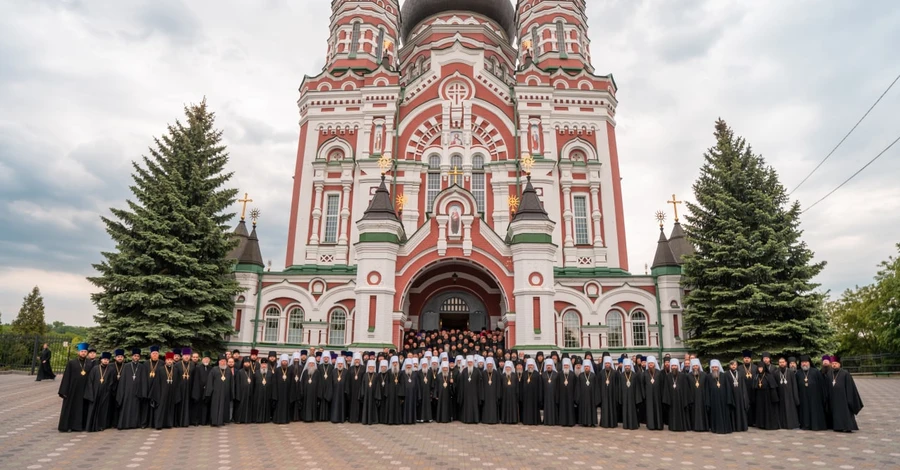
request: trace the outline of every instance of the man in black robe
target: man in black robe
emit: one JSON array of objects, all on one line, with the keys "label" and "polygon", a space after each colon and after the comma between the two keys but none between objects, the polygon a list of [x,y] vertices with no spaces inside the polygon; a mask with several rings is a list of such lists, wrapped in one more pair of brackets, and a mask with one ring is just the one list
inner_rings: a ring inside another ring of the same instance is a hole
[{"label": "man in black robe", "polygon": [[528,425],[537,425],[541,424],[541,419],[540,410],[544,388],[541,381],[541,371],[537,369],[536,360],[527,357],[526,362],[526,368],[521,379],[520,399],[521,403],[521,419],[523,424]]},{"label": "man in black robe", "polygon": [[132,361],[123,366],[120,377],[117,383],[115,400],[118,411],[117,429],[121,430],[138,428],[141,424],[141,411],[143,401],[147,395],[147,372],[144,364],[140,362],[141,348],[132,348]]},{"label": "man in black robe", "polygon": [[779,385],[778,389],[779,401],[778,405],[779,413],[779,421],[781,429],[798,429],[800,425],[798,410],[799,398],[799,392],[796,380],[796,373],[789,368],[787,360],[783,357],[778,358],[778,367],[774,373]]},{"label": "man in black robe", "polygon": [[399,382],[400,376],[399,358],[393,355],[390,360],[390,364],[388,369],[382,370],[381,395],[381,405],[379,413],[380,423],[393,425],[402,424],[401,391]]},{"label": "man in black robe", "polygon": [[317,421],[320,414],[319,408],[320,404],[323,400],[324,384],[324,374],[318,369],[314,358],[308,358],[306,366],[298,378],[297,383],[297,394],[300,405],[300,419],[305,422],[312,422]]},{"label": "man in black robe", "polygon": [[89,404],[86,425],[85,429],[89,432],[102,431],[110,427],[111,419],[111,392],[115,379],[115,369],[110,364],[111,353],[103,352],[99,363],[90,370],[84,397]]},{"label": "man in black robe", "polygon": [[177,375],[174,363],[174,352],[168,352],[165,356],[165,362],[161,368],[162,372],[162,376],[157,376],[157,380],[152,382],[148,391],[150,406],[153,413],[153,419],[154,428],[158,430],[172,428],[175,421],[175,406],[181,399],[179,392],[181,377]]},{"label": "man in black robe", "polygon": [[640,385],[641,382],[640,373],[633,370],[633,365],[631,360],[627,358],[623,360],[623,370],[616,379],[618,383],[618,396],[620,397],[621,409],[621,413],[620,418],[623,425],[623,429],[638,429],[640,426],[640,421],[638,415],[638,407],[643,401],[643,389]]},{"label": "man in black robe", "polygon": [[359,423],[366,425],[377,424],[379,419],[378,412],[378,403],[380,399],[381,383],[382,378],[376,370],[376,362],[373,358],[366,362],[366,371],[360,374],[361,382],[357,399],[359,402]]},{"label": "man in black robe", "polygon": [[271,420],[273,399],[275,386],[275,377],[273,373],[269,368],[269,362],[265,360],[258,362],[257,369],[254,374],[254,388],[251,396],[252,420],[253,423],[269,423]]},{"label": "man in black robe", "polygon": [[119,420],[119,408],[116,400],[117,396],[118,384],[121,379],[125,364],[124,359],[125,350],[121,349],[116,349],[113,354],[114,360],[111,364],[115,374],[110,389],[110,398],[108,402],[110,409],[109,413],[110,415],[108,428],[115,427]]},{"label": "man in black robe", "polygon": [[40,362],[36,378],[36,381],[49,380],[55,380],[55,375],[53,372],[51,362],[52,353],[49,347],[48,343],[44,343],[42,350],[38,358]]},{"label": "man in black robe", "polygon": [[778,403],[779,399],[778,392],[779,385],[775,377],[770,371],[769,367],[761,360],[757,365],[757,372],[753,378],[753,385],[751,391],[751,397],[755,412],[754,422],[757,429],[770,430],[776,430],[780,428]]},{"label": "man in black robe", "polygon": [[433,394],[436,383],[437,376],[440,370],[440,359],[435,356],[430,358],[426,357],[422,362],[423,366],[419,375],[422,398],[419,410],[418,422],[434,422],[435,404],[433,398]]},{"label": "man in black robe", "polygon": [[160,360],[159,351],[159,346],[150,346],[150,356],[149,361],[145,364],[147,373],[146,378],[147,382],[146,387],[147,393],[142,402],[141,413],[141,428],[152,427],[156,427],[153,419],[155,415],[154,410],[151,406],[151,399],[150,394],[154,387],[158,387],[158,382],[165,379],[163,372],[164,362]]},{"label": "man in black robe", "polygon": [[225,425],[229,420],[234,391],[234,377],[227,368],[228,360],[226,354],[220,354],[218,358],[218,365],[208,374],[207,383],[205,390],[205,398],[209,404],[209,424],[215,427]]},{"label": "man in black robe", "polygon": [[[190,407],[191,421],[191,425],[196,426],[209,424],[209,403],[206,399],[205,393],[208,382],[209,375],[217,366],[212,364],[209,352],[204,352],[198,363],[193,366],[194,370],[190,378],[191,383],[191,403]],[[193,356],[199,354],[195,353],[192,356],[193,363]]]},{"label": "man in black robe", "polygon": [[663,388],[665,384],[665,378],[659,367],[656,359],[653,355],[646,358],[646,369],[640,378],[643,396],[645,415],[645,422],[648,430],[662,430],[664,427],[664,413],[662,401]]},{"label": "man in black robe", "polygon": [[325,400],[325,392],[333,377],[334,364],[332,362],[331,352],[325,351],[321,357],[321,362],[318,366],[321,378],[320,386],[322,387],[322,395],[320,398],[320,405],[318,409],[318,414],[317,421],[330,421],[330,401]]},{"label": "man in black robe", "polygon": [[506,361],[500,383],[501,388],[500,401],[500,416],[502,424],[518,424],[520,420],[519,417],[519,394],[521,387],[519,376],[515,370],[515,366],[513,361]]},{"label": "man in black robe", "polygon": [[557,406],[557,417],[558,425],[565,426],[574,426],[576,423],[576,405],[575,394],[577,386],[577,377],[572,369],[571,359],[567,357],[562,360],[562,366],[556,382],[557,388],[556,392],[558,405]]},{"label": "man in black robe", "polygon": [[814,368],[808,355],[801,355],[800,360],[800,369],[795,373],[799,391],[799,414],[801,429],[806,430],[818,431],[828,429],[826,418],[826,409],[828,405],[828,389],[826,382],[818,369]]},{"label": "man in black robe", "polygon": [[482,371],[475,367],[475,360],[473,355],[466,358],[466,367],[461,371],[457,380],[457,400],[460,414],[456,417],[460,422],[469,424],[480,423],[480,418],[479,409],[484,398],[482,384],[483,377]]},{"label": "man in black robe", "polygon": [[495,362],[493,357],[489,357],[485,359],[485,368],[482,372],[482,377],[481,381],[482,387],[483,404],[481,412],[480,422],[486,424],[496,424],[500,422],[500,412],[499,408],[502,395],[502,383],[500,371],[495,366]]},{"label": "man in black robe", "polygon": [[360,396],[363,388],[366,384],[364,380],[365,371],[366,367],[360,353],[354,353],[351,365],[348,370],[348,385],[349,389],[348,398],[348,419],[350,423],[359,423],[361,420]]},{"label": "man in black robe", "polygon": [[621,401],[618,382],[619,378],[617,371],[613,367],[611,356],[605,355],[603,358],[603,368],[599,373],[599,383],[601,399],[601,413],[600,426],[606,428],[614,428],[618,427],[618,412]]},{"label": "man in black robe", "polygon": [[600,390],[596,375],[593,370],[594,365],[591,360],[585,359],[582,363],[582,373],[576,376],[575,400],[577,407],[576,413],[579,426],[596,427],[598,424],[597,410],[601,401]]},{"label": "man in black robe", "polygon": [[88,343],[81,343],[77,345],[78,357],[68,362],[59,387],[58,394],[63,400],[58,426],[59,432],[83,431],[87,420],[87,408],[84,398],[89,373],[93,364],[87,359],[88,349]]},{"label": "man in black robe", "polygon": [[698,432],[709,432],[708,411],[708,389],[707,385],[708,377],[706,373],[702,369],[701,364],[699,359],[693,358],[690,364],[690,374],[691,388],[693,395],[693,399],[691,408],[690,423],[692,430]]},{"label": "man in black robe", "polygon": [[193,377],[195,367],[191,360],[193,351],[189,348],[182,348],[181,353],[181,360],[175,362],[176,373],[180,378],[178,393],[180,397],[179,401],[175,407],[175,427],[188,427],[191,423],[191,412],[192,392],[191,388],[193,384],[192,375]]},{"label": "man in black robe", "polygon": [[858,427],[855,416],[861,411],[864,406],[854,381],[850,373],[841,368],[841,359],[837,356],[831,356],[831,362],[832,370],[830,375],[831,385],[829,392],[829,398],[832,420],[832,430],[839,432],[850,432],[858,430]]},{"label": "man in black robe", "polygon": [[249,356],[242,359],[242,366],[237,372],[234,391],[235,391],[235,403],[233,415],[233,421],[236,423],[253,423],[253,403],[252,398],[255,384],[254,383],[255,374],[251,366],[252,361]]},{"label": "man in black robe", "polygon": [[272,411],[272,422],[279,424],[287,424],[291,422],[293,418],[294,403],[299,396],[298,387],[299,377],[290,363],[288,354],[282,354],[280,358],[279,365],[272,371],[274,376],[272,385],[273,389],[270,396]]},{"label": "man in black robe", "polygon": [[726,373],[726,379],[732,390],[732,398],[734,405],[732,408],[732,430],[735,432],[744,432],[748,430],[749,424],[748,416],[750,405],[749,390],[749,386],[752,380],[752,372],[749,380],[739,371],[737,361],[732,360]]},{"label": "man in black robe", "polygon": [[727,434],[732,432],[732,424],[734,403],[733,396],[733,389],[730,377],[722,369],[720,361],[713,359],[710,363],[710,370],[706,380],[706,404],[709,420],[709,430],[714,433],[721,434]]},{"label": "man in black robe", "polygon": [[330,421],[333,423],[342,423],[347,420],[348,412],[348,399],[350,395],[350,388],[351,378],[346,368],[346,361],[344,357],[338,357],[329,380],[325,382],[324,403],[330,403]]},{"label": "man in black robe", "polygon": [[407,358],[404,362],[404,367],[400,374],[399,384],[402,403],[401,419],[400,424],[415,424],[418,410],[421,398],[421,390],[419,386],[419,373],[414,370],[414,365],[417,361],[413,358]]},{"label": "man in black robe", "polygon": [[663,404],[668,406],[667,421],[669,431],[681,432],[690,430],[690,414],[692,401],[694,396],[691,390],[692,384],[687,374],[679,371],[679,364],[677,359],[673,358],[670,361],[669,373],[664,378],[666,382],[663,391]]}]

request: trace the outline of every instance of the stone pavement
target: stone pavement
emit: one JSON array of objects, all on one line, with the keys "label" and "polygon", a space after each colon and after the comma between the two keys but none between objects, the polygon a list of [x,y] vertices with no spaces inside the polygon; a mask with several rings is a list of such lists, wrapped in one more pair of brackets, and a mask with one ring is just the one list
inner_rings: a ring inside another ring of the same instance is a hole
[{"label": "stone pavement", "polygon": [[219,470],[295,468],[438,469],[689,469],[900,469],[900,379],[856,379],[865,407],[858,419],[862,431],[852,434],[794,431],[756,431],[727,435],[638,430],[511,426],[499,425],[426,424],[409,426],[373,426],[293,423],[289,425],[242,425],[162,430],[105,431],[101,433],[58,433],[57,426],[60,401],[56,394],[58,382],[34,382],[32,376],[0,375],[0,469],[212,469]]}]

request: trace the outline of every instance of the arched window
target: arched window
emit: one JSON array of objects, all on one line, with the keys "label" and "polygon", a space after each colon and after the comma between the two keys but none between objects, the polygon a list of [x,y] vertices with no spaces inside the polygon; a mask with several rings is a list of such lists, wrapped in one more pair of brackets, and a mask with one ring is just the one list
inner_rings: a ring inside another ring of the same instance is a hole
[{"label": "arched window", "polygon": [[483,213],[486,211],[485,204],[485,185],[486,179],[484,169],[484,157],[477,153],[472,159],[472,174],[471,189],[476,201],[477,211]]},{"label": "arched window", "polygon": [[535,25],[531,30],[532,42],[532,56],[536,63],[537,57],[540,53],[539,48],[539,40],[538,29]]},{"label": "arched window", "polygon": [[300,307],[291,308],[288,318],[288,331],[287,342],[294,344],[302,343],[303,337],[303,331],[304,311]]},{"label": "arched window", "polygon": [[280,315],[281,312],[279,308],[275,306],[271,306],[265,310],[264,342],[274,343],[278,341],[280,321],[281,320]]},{"label": "arched window", "polygon": [[358,51],[359,45],[360,32],[361,22],[358,21],[353,23],[351,35],[349,54],[350,54],[350,57],[354,57]]},{"label": "arched window", "polygon": [[456,297],[451,297],[444,300],[441,306],[441,312],[450,313],[469,313],[469,307],[466,302],[462,298]]},{"label": "arched window", "polygon": [[424,56],[420,56],[417,61],[417,68],[418,74],[421,74],[425,72],[425,58]]},{"label": "arched window", "polygon": [[558,20],[556,23],[557,34],[556,32],[557,44],[558,50],[562,58],[567,58],[566,40],[563,20]]},{"label": "arched window", "polygon": [[339,308],[336,308],[331,311],[329,326],[329,339],[328,344],[333,345],[345,345],[346,320],[346,315],[345,311]]},{"label": "arched window", "polygon": [[623,320],[621,312],[614,310],[607,313],[608,339],[609,347],[614,348],[619,348],[624,347],[623,336]]},{"label": "arched window", "polygon": [[647,346],[647,317],[643,311],[636,311],[631,314],[632,330],[632,336],[633,346]]},{"label": "arched window", "polygon": [[451,168],[454,169],[461,169],[462,167],[462,157],[459,155],[453,155],[451,158]]},{"label": "arched window", "polygon": [[586,159],[585,156],[584,152],[580,150],[575,150],[570,153],[570,160],[576,163],[584,163]]},{"label": "arched window", "polygon": [[440,172],[441,158],[438,154],[433,154],[429,157],[428,164],[428,172],[426,175],[426,212],[431,211],[435,199],[441,188],[441,177]]},{"label": "arched window", "polygon": [[379,63],[383,57],[383,46],[384,42],[385,30],[383,27],[379,27],[379,34],[378,39],[376,45],[376,56]]},{"label": "arched window", "polygon": [[563,314],[563,319],[564,347],[567,348],[579,348],[581,345],[581,321],[577,312],[570,310]]}]

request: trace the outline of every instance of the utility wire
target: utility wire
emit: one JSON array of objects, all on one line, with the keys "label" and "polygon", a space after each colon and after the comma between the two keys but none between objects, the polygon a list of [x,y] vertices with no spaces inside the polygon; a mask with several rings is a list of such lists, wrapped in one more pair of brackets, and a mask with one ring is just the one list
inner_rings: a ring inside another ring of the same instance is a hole
[{"label": "utility wire", "polygon": [[900,140],[900,135],[894,141],[861,168],[839,185],[824,196],[802,211],[801,214],[808,211],[827,198],[859,174],[874,162],[882,155],[886,152],[895,144]]},{"label": "utility wire", "polygon": [[888,92],[900,78],[899,74],[881,95],[851,129],[824,158],[795,188],[788,193],[789,196],[803,185],[829,158],[843,143],[869,114],[872,110]]}]

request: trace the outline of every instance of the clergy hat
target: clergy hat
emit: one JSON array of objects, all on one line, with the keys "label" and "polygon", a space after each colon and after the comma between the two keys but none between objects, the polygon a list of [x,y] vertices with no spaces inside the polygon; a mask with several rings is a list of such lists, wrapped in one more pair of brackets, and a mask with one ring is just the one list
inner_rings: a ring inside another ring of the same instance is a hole
[{"label": "clergy hat", "polygon": [[101,353],[101,359],[110,359],[111,357],[111,356],[110,352],[106,351]]},{"label": "clergy hat", "polygon": [[202,353],[202,357],[206,357],[211,358],[212,356],[211,352],[209,351],[205,351]]},{"label": "clergy hat", "polygon": [[301,356],[304,355],[308,355],[308,351],[306,350],[301,350],[300,352]]},{"label": "clergy hat", "polygon": [[251,349],[250,351],[250,355],[253,356],[253,355],[257,355],[259,354],[259,350],[255,349]]},{"label": "clergy hat", "polygon": [[142,351],[141,348],[132,348],[131,352],[133,356],[134,355],[141,355]]},{"label": "clergy hat", "polygon": [[544,353],[542,351],[538,351],[536,354],[536,356],[542,356],[540,357],[544,356]]},{"label": "clergy hat", "polygon": [[173,348],[172,353],[175,355],[181,355],[182,353],[180,348]]},{"label": "clergy hat", "polygon": [[316,353],[315,351],[315,357],[320,357],[322,356],[322,352],[321,351],[317,351]]},{"label": "clergy hat", "polygon": [[620,356],[617,361],[619,365],[620,364],[624,364],[623,363],[626,358],[622,356]]},{"label": "clergy hat", "polygon": [[85,342],[83,342],[77,344],[77,350],[80,351],[87,351],[89,347],[89,344]]},{"label": "clergy hat", "polygon": [[252,362],[250,358],[249,357],[245,357],[242,359],[242,363],[250,363]]},{"label": "clergy hat", "polygon": [[154,352],[159,352],[160,347],[157,345],[153,345],[149,347],[151,353]]},{"label": "clergy hat", "polygon": [[337,358],[338,354],[334,352],[331,352],[330,354],[330,358],[333,360]]},{"label": "clergy hat", "polygon": [[165,355],[165,360],[174,359],[175,353],[173,352],[167,352]]},{"label": "clergy hat", "polygon": [[605,351],[602,353],[602,357],[609,357],[610,355],[611,354],[607,351]]},{"label": "clergy hat", "polygon": [[269,351],[268,356],[269,357],[277,357],[278,355],[276,351]]},{"label": "clergy hat", "polygon": [[823,362],[827,360],[828,361],[830,362],[831,360],[831,356],[829,355],[824,355],[823,354],[822,359]]},{"label": "clergy hat", "polygon": [[748,349],[744,349],[742,352],[742,357],[747,358],[753,357],[752,356],[753,352]]},{"label": "clergy hat", "polygon": [[234,349],[232,352],[232,354],[240,354],[240,350],[238,349]]},{"label": "clergy hat", "polygon": [[182,348],[181,353],[181,355],[185,356],[185,355],[189,356],[193,353],[192,349],[188,347],[189,348]]},{"label": "clergy hat", "polygon": [[768,352],[763,352],[761,356],[763,358],[767,358],[771,359],[771,354]]},{"label": "clergy hat", "polygon": [[220,353],[218,356],[218,361],[226,361],[227,359],[227,355],[224,353]]},{"label": "clergy hat", "polygon": [[809,355],[801,355],[800,358],[800,362],[811,362],[811,359]]},{"label": "clergy hat", "polygon": [[124,356],[125,351],[123,350],[125,349],[117,349],[114,351],[114,355],[117,356]]},{"label": "clergy hat", "polygon": [[92,347],[88,349],[88,352],[91,353],[95,353],[97,352],[96,348]]},{"label": "clergy hat", "polygon": [[841,361],[840,357],[837,355],[833,355],[830,357],[830,361],[833,362],[840,363]]},{"label": "clergy hat", "polygon": [[796,357],[788,357],[787,362],[788,360],[788,363],[794,362],[795,363],[797,362]]}]

